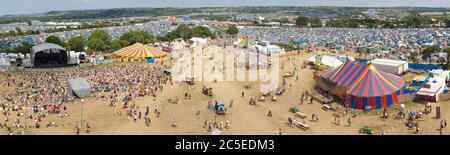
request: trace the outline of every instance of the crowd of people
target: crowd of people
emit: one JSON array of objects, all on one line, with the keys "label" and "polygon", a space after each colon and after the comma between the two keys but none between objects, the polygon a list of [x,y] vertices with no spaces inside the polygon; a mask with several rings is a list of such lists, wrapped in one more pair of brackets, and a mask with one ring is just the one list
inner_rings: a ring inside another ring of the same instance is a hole
[{"label": "crowd of people", "polygon": [[[163,71],[165,66],[147,66],[128,64],[111,64],[113,65],[100,66],[92,68],[76,69],[58,72],[24,72],[20,75],[14,74],[7,74],[5,79],[1,84],[8,88],[0,92],[0,109],[4,118],[3,122],[0,123],[2,128],[6,128],[12,132],[18,128],[24,127],[23,123],[18,119],[11,123],[9,121],[10,115],[16,115],[20,118],[34,120],[36,128],[39,128],[45,117],[49,115],[54,114],[61,118],[69,117],[65,103],[74,101],[75,96],[70,93],[67,80],[78,77],[83,77],[89,82],[95,92],[95,96],[109,102],[111,106],[122,104],[122,108],[127,111],[128,116],[132,117],[135,121],[142,118],[142,111],[145,110],[144,117],[146,125],[150,123],[148,107],[142,108],[137,105],[133,100],[135,98],[150,95],[156,97],[157,93],[163,90],[163,86],[172,80],[170,76],[166,76]],[[46,121],[48,127],[56,126],[55,122]],[[155,105],[155,113],[159,113]]]}]

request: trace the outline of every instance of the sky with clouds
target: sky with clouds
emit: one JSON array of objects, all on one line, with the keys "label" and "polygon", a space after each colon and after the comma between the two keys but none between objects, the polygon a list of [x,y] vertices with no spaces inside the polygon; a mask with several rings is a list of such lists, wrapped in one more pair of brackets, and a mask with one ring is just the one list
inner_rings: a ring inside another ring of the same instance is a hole
[{"label": "sky with clouds", "polygon": [[1,0],[0,5],[0,15],[19,14],[41,13],[50,11],[61,10],[76,10],[95,9],[118,8],[149,7],[216,7],[239,6],[353,6],[360,7],[364,6],[381,7],[409,6],[420,7],[450,7],[450,0]]}]

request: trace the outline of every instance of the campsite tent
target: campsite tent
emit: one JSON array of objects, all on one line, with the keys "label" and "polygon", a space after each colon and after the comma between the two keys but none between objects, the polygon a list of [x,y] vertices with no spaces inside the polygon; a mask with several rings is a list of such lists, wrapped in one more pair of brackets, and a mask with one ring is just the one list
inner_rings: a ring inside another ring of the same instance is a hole
[{"label": "campsite tent", "polygon": [[68,80],[70,93],[71,91],[73,95],[79,97],[79,98],[83,98],[87,97],[91,95],[91,87],[89,83],[88,83],[86,79],[82,78],[76,78],[74,79],[70,79]]},{"label": "campsite tent", "polygon": [[366,108],[364,107],[369,106],[373,109],[377,109],[389,107],[397,103],[397,92],[401,90],[405,84],[405,82],[402,78],[395,75],[377,70],[377,69],[374,65],[369,63],[357,64],[352,61],[347,59],[341,66],[330,71],[322,75],[322,79],[327,80],[331,85],[335,85],[339,87],[344,87],[346,90],[346,100],[345,105],[352,108],[361,109]]},{"label": "campsite tent", "polygon": [[198,45],[200,45],[207,44],[208,40],[206,38],[202,38],[192,37],[194,38],[189,39],[190,44],[191,43],[190,47],[194,47]]},{"label": "campsite tent", "polygon": [[188,44],[182,39],[175,39],[174,41],[170,43],[170,48],[171,46],[174,50],[181,49],[187,46]]},{"label": "campsite tent", "polygon": [[113,53],[118,57],[123,58],[161,58],[167,55],[165,54],[167,53],[163,52],[160,48],[151,47],[140,43],[136,43],[130,46],[126,47],[125,47]]}]

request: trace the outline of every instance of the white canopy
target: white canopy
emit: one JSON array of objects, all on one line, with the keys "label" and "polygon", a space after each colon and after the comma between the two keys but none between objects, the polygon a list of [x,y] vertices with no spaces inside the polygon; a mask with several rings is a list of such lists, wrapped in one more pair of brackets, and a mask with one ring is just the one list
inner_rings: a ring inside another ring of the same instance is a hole
[{"label": "white canopy", "polygon": [[321,63],[325,65],[325,66],[334,67],[332,68],[339,67],[341,65],[342,65],[343,62],[336,58],[337,57],[327,55],[323,55],[321,59]]}]

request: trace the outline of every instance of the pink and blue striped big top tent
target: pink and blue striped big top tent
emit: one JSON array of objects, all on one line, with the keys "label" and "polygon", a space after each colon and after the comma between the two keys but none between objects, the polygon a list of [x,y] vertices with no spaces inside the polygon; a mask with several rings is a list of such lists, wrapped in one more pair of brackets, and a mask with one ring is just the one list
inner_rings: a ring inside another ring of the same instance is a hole
[{"label": "pink and blue striped big top tent", "polygon": [[397,97],[396,95],[397,91],[401,91],[406,82],[402,78],[392,74],[377,70],[375,66],[370,63],[362,64],[357,64],[353,62],[347,58],[345,62],[340,66],[322,75],[323,78],[328,80],[340,86],[345,87],[347,91],[347,98],[345,104],[349,107],[357,109],[362,109],[367,106],[371,106],[371,109],[377,109],[389,107],[394,106],[397,102]]}]

